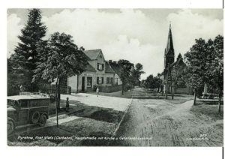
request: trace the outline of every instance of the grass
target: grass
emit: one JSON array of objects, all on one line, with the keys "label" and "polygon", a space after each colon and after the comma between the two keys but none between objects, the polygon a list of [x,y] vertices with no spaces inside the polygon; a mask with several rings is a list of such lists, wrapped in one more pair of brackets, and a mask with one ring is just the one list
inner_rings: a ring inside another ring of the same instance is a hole
[{"label": "grass", "polygon": [[214,120],[222,120],[223,118],[223,114],[218,112],[218,105],[212,105],[201,103],[200,103],[196,105],[191,107],[190,111],[196,115],[197,116],[205,115],[210,117]]},{"label": "grass", "polygon": [[[103,137],[108,137],[112,136],[117,125],[122,118],[123,112],[117,111],[112,109],[86,105],[77,101],[70,101],[71,106],[69,112],[65,112],[65,100],[61,100],[61,108],[59,113],[63,114],[66,113],[70,116],[76,116],[83,117],[75,120],[60,124],[58,128],[56,126],[46,127],[42,129],[34,130],[30,130],[24,133],[20,134],[20,136],[26,136],[33,137],[35,140],[18,140],[18,135],[15,135],[8,140],[8,145],[11,146],[69,146],[102,146],[108,143],[104,140],[57,140],[53,137],[60,136],[58,137],[65,136],[73,137],[77,136],[86,137],[90,136]],[[55,103],[51,103],[49,110],[51,116],[55,116]],[[35,139],[36,136],[50,136],[54,139]]]},{"label": "grass", "polygon": [[[74,116],[89,118],[101,121],[103,121],[111,123],[117,123],[121,120],[123,113],[124,112],[114,110],[109,108],[105,108],[94,106],[90,106],[82,103],[78,101],[70,101],[71,106],[70,107],[70,112],[67,114],[72,115],[76,115]],[[65,102],[63,99],[62,102]]]}]

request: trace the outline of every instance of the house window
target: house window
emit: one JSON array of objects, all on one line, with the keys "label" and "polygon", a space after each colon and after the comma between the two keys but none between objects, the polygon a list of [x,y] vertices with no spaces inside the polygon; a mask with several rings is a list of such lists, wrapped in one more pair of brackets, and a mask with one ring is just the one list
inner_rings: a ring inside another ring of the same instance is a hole
[{"label": "house window", "polygon": [[97,64],[97,68],[99,71],[103,71],[104,69],[104,64],[97,63],[99,64]]},{"label": "house window", "polygon": [[107,84],[113,84],[113,78],[107,77]]},{"label": "house window", "polygon": [[113,78],[111,78],[111,84],[113,84]]},{"label": "house window", "polygon": [[97,77],[97,84],[103,84],[104,82],[104,78],[102,77]]},{"label": "house window", "polygon": [[92,87],[92,77],[87,77],[87,87]]},{"label": "house window", "polygon": [[104,77],[102,77],[102,85],[104,82]]}]

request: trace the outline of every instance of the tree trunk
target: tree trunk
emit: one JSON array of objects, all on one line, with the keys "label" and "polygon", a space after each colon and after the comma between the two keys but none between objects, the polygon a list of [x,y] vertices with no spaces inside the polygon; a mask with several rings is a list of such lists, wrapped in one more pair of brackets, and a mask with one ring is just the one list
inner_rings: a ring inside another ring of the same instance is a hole
[{"label": "tree trunk", "polygon": [[60,94],[60,78],[58,81],[58,87],[57,91],[58,97],[58,109],[60,109],[60,97],[61,99]]},{"label": "tree trunk", "polygon": [[171,83],[171,87],[172,99],[174,99],[174,88],[173,83]]},{"label": "tree trunk", "polygon": [[165,96],[167,100],[167,84],[165,84]]},{"label": "tree trunk", "polygon": [[174,99],[174,93],[172,89],[172,99]]},{"label": "tree trunk", "polygon": [[222,108],[221,101],[222,95],[222,91],[220,89],[219,96],[219,101],[218,105],[219,109],[218,112],[221,113],[221,106]]},{"label": "tree trunk", "polygon": [[57,124],[57,128],[58,126],[58,78],[57,78],[55,91],[56,105],[56,110]]},{"label": "tree trunk", "polygon": [[194,90],[194,101],[193,105],[196,105],[196,90]]},{"label": "tree trunk", "polygon": [[124,82],[122,82],[122,96],[124,93]]},{"label": "tree trunk", "polygon": [[79,93],[78,86],[79,88],[79,73],[77,76],[77,91],[75,92]]}]

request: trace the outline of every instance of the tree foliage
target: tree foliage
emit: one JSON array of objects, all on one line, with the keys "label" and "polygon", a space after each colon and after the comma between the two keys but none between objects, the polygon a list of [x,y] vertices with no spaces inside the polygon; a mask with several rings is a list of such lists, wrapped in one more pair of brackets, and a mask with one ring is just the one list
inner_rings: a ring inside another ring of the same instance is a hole
[{"label": "tree foliage", "polygon": [[42,16],[41,15],[41,11],[38,9],[31,9],[33,10],[29,10],[27,23],[25,26],[21,31],[22,34],[17,37],[21,40],[20,41],[16,47],[15,49],[15,53],[12,55],[8,61],[11,66],[14,69],[8,70],[8,75],[17,77],[18,81],[14,80],[14,82],[9,80],[8,85],[9,87],[13,86],[14,87],[19,84],[19,85],[23,85],[26,90],[29,91],[35,91],[38,89],[35,83],[31,83],[34,72],[33,72],[36,68],[36,63],[39,61],[37,49],[38,43],[40,43],[45,35],[46,33],[46,29],[47,29],[41,21]]},{"label": "tree foliage", "polygon": [[206,62],[205,58],[206,56],[206,47],[205,49],[206,44],[205,40],[201,39],[196,39],[196,42],[185,55],[186,64],[187,66],[186,71],[187,83],[195,90],[196,90],[201,87],[204,83],[205,78],[206,66],[205,68]]},{"label": "tree foliage", "polygon": [[131,73],[132,75],[132,83],[133,85],[137,85],[140,86],[140,81],[141,75],[145,73],[143,70],[143,65],[139,63],[137,63]]},{"label": "tree foliage", "polygon": [[221,100],[223,93],[223,37],[220,35],[218,35],[214,40],[212,46],[212,48],[210,48],[211,54],[210,58],[207,58],[211,60],[208,60],[206,65],[207,69],[207,73],[206,73],[208,80],[208,84],[214,89],[218,92],[219,96],[219,112],[221,112]]},{"label": "tree foliage", "polygon": [[39,47],[38,51],[40,55],[42,55],[39,62],[37,62],[37,67],[35,70],[35,74],[33,77],[33,82],[41,78],[50,82],[56,81],[57,92],[58,106],[59,108],[60,100],[60,83],[63,79],[77,74],[81,74],[86,68],[87,63],[88,65],[87,58],[85,55],[82,51],[78,49],[77,45],[73,44],[72,36],[64,33],[61,34],[57,32],[53,34],[52,34],[49,40],[41,43],[39,43]]},{"label": "tree foliage", "polygon": [[[212,87],[216,88],[221,91],[220,92],[220,97],[223,89],[223,37],[219,35],[219,36],[216,37],[214,41],[210,39],[206,42],[206,41],[200,38],[201,39],[196,39],[196,42],[185,55],[185,61],[187,66],[185,70],[184,74],[187,84],[193,88],[195,93],[195,100],[196,98],[196,93],[200,92],[200,89],[203,88],[204,83],[208,84]],[[194,99],[194,103],[195,105],[195,101]]]},{"label": "tree foliage", "polygon": [[40,44],[39,50],[41,56],[37,66],[37,69],[35,71],[34,82],[39,76],[43,79],[47,80],[50,82],[57,78],[62,79],[60,78],[69,77],[77,74],[81,74],[85,70],[87,63],[87,58],[83,52],[73,43],[72,36],[64,33],[61,34],[57,32],[53,34],[52,34],[50,39],[47,42]]},{"label": "tree foliage", "polygon": [[122,96],[125,90],[125,86],[129,86],[132,82],[131,83],[132,77],[131,79],[132,75],[131,74],[134,68],[133,67],[134,65],[127,60],[122,59],[118,61],[118,64],[121,69],[121,78],[120,76],[122,83]]},{"label": "tree foliage", "polygon": [[162,84],[162,80],[158,77],[160,76],[156,76],[154,77],[153,75],[149,75],[146,79],[145,81],[145,85],[144,83],[145,88],[149,88],[153,89],[157,88],[158,90],[158,92]]}]

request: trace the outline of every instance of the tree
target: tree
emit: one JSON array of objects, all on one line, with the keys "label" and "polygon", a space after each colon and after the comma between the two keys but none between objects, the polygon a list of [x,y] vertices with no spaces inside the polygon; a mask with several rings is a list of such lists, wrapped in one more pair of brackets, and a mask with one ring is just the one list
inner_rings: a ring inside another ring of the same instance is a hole
[{"label": "tree", "polygon": [[208,53],[206,47],[206,41],[200,38],[195,40],[196,42],[185,55],[185,61],[187,66],[185,70],[185,77],[187,84],[193,88],[194,92],[194,103],[192,104],[196,105],[196,97],[199,90],[203,85],[207,78],[206,77],[206,73],[207,69],[206,64],[206,58]]},{"label": "tree", "polygon": [[158,90],[159,93],[159,90],[162,84],[162,80],[158,77],[160,76],[156,76],[154,77],[153,75],[149,75],[146,80],[145,83],[145,87],[148,88],[154,89],[157,88]]},{"label": "tree", "polygon": [[135,66],[135,67],[132,71],[132,76],[133,82],[132,80],[133,85],[137,85],[140,86],[140,82],[141,74],[142,74],[146,73],[143,71],[143,65],[139,63],[138,62]]},{"label": "tree", "polygon": [[218,111],[221,112],[221,100],[223,93],[223,36],[219,35],[215,38],[215,40],[214,41],[210,41],[210,45],[209,45],[207,50],[213,52],[206,58],[208,59],[207,64],[207,73],[209,81],[208,83],[214,88],[218,91],[219,95],[219,101],[218,103],[219,107]]},{"label": "tree", "polygon": [[121,69],[121,73],[122,89],[122,95],[123,95],[125,90],[125,86],[127,86],[131,83],[130,79],[131,81],[131,73],[133,70],[132,71],[133,67],[133,66],[134,65],[127,60],[122,60],[124,59],[120,60],[119,59],[118,64]]},{"label": "tree", "polygon": [[11,60],[13,64],[14,63],[12,67],[17,68],[12,72],[7,72],[10,73],[8,74],[13,73],[18,75],[17,80],[21,76],[24,80],[20,80],[22,85],[24,86],[27,91],[35,91],[38,89],[36,83],[32,83],[32,78],[34,74],[34,72],[33,72],[36,68],[36,64],[39,60],[37,50],[38,43],[41,42],[46,33],[46,28],[41,21],[42,16],[41,15],[41,11],[38,9],[31,9],[33,10],[29,10],[27,23],[23,29],[21,31],[22,35],[17,37],[21,40],[20,41],[15,49],[15,54],[13,54],[10,58],[10,62]]},{"label": "tree", "polygon": [[154,79],[153,75],[149,75],[146,79],[145,83],[145,87],[148,88],[154,88],[152,87],[153,85],[153,77]]},{"label": "tree", "polygon": [[158,93],[160,89],[162,84],[162,80],[158,77],[157,76],[153,78],[154,89],[155,88],[159,89],[157,91]]},{"label": "tree", "polygon": [[74,75],[81,74],[86,68],[87,63],[88,65],[87,58],[81,50],[79,50],[77,46],[73,43],[72,36],[64,33],[61,34],[57,32],[53,34],[52,34],[49,40],[44,44],[42,43],[38,50],[40,54],[45,55],[45,56],[40,57],[40,62],[37,62],[37,68],[35,71],[35,75],[33,76],[33,80],[34,82],[40,78],[47,80],[50,82],[56,81],[56,103],[57,111],[60,107],[60,84],[63,79],[63,78],[67,78],[72,76]]}]

